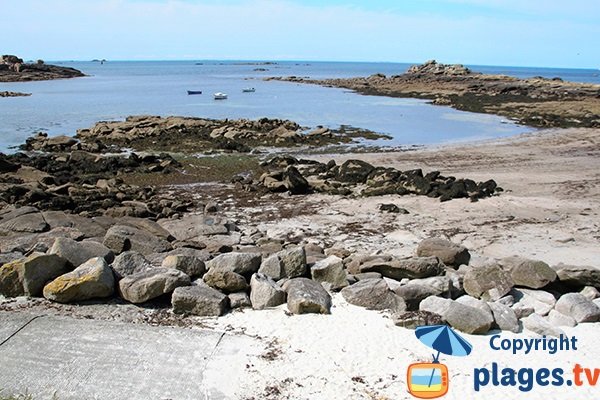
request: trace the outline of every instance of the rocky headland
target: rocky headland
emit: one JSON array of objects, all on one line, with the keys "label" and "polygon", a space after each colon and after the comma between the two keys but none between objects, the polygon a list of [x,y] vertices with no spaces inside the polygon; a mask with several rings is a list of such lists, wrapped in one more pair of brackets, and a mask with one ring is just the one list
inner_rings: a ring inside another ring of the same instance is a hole
[{"label": "rocky headland", "polygon": [[11,55],[2,55],[0,58],[0,82],[22,82],[72,78],[86,76],[80,71],[73,68],[47,64],[40,60],[35,63],[27,63],[17,56]]},{"label": "rocky headland", "polygon": [[328,79],[318,80],[293,76],[289,77],[275,77],[266,79],[312,84],[349,89],[361,94],[426,99],[437,105],[443,105],[466,111],[501,115],[523,124],[535,127],[600,127],[600,85],[566,82],[559,78],[549,79],[538,77],[523,79],[501,75],[490,75],[474,72],[461,65],[448,65],[429,61],[424,64],[411,67],[406,73],[389,77],[382,74],[377,74],[367,77],[360,77],[344,79]]}]

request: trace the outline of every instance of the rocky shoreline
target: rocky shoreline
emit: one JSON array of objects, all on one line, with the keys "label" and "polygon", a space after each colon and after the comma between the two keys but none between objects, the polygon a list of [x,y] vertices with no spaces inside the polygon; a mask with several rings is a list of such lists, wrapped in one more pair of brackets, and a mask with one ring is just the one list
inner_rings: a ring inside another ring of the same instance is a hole
[{"label": "rocky shoreline", "polygon": [[[443,200],[464,199],[488,201],[502,191],[493,180],[480,181],[443,176],[438,170],[382,168],[361,160],[319,162],[282,155],[266,157],[251,174],[242,170],[228,183],[212,182],[212,186],[173,186],[179,175],[185,175],[190,158],[177,159],[166,153],[149,153],[147,149],[165,149],[166,144],[157,143],[164,131],[190,138],[237,140],[237,146],[261,143],[279,134],[284,145],[336,136],[324,129],[310,135],[301,135],[297,124],[281,120],[234,121],[149,117],[131,117],[123,122],[104,122],[78,133],[78,138],[34,136],[22,147],[26,152],[0,157],[0,197],[3,207],[0,213],[0,295],[6,297],[0,305],[3,310],[44,307],[55,308],[51,303],[84,305],[91,301],[119,309],[129,303],[160,310],[153,323],[180,324],[188,317],[220,316],[234,309],[249,307],[258,310],[286,304],[290,314],[331,313],[332,297],[339,293],[350,304],[390,313],[397,325],[407,327],[444,322],[466,333],[483,334],[494,328],[519,332],[523,327],[541,334],[560,335],[560,327],[600,320],[597,268],[547,263],[526,257],[507,257],[472,263],[469,249],[438,236],[420,241],[412,255],[400,256],[386,252],[364,253],[326,239],[328,232],[315,233],[317,240],[257,228],[270,209],[283,213],[277,202],[281,196],[292,198],[295,215],[314,212],[302,209],[312,196],[324,194],[342,199],[419,197]],[[379,214],[404,215],[412,212],[387,202],[379,207]],[[214,151],[214,144],[193,146],[191,142],[174,143],[190,151]],[[161,184],[135,184],[141,177],[160,177]],[[239,208],[236,219],[229,219],[223,211]],[[124,144],[135,151],[119,152]],[[347,229],[362,232],[354,224]],[[11,300],[28,296],[34,300]]]},{"label": "rocky shoreline", "polygon": [[376,74],[369,77],[361,77],[345,79],[329,79],[317,80],[299,77],[274,77],[266,79],[319,85],[349,89],[361,94],[426,99],[437,105],[450,106],[459,110],[500,115],[533,127],[600,127],[600,85],[566,82],[559,78],[549,79],[538,77],[523,79],[500,75],[488,75],[474,72],[461,65],[447,65],[430,61],[422,65],[411,67],[406,73],[389,77],[382,74]]},{"label": "rocky shoreline", "polygon": [[86,76],[82,72],[74,68],[58,66],[46,64],[40,59],[35,63],[25,63],[22,58],[12,55],[4,55],[0,57],[0,82],[16,82],[37,81],[72,78]]},{"label": "rocky shoreline", "polygon": [[259,147],[280,148],[304,146],[321,147],[329,145],[348,144],[361,139],[389,139],[389,136],[364,130],[341,127],[337,130],[321,127],[308,131],[293,121],[263,118],[258,120],[235,119],[216,120],[212,119],[172,116],[166,117],[141,115],[128,117],[123,121],[101,121],[91,128],[78,130],[76,137],[86,142],[101,141],[105,146],[128,147],[138,150],[166,151],[180,153],[191,153],[213,151],[233,151],[247,153],[254,151]]}]

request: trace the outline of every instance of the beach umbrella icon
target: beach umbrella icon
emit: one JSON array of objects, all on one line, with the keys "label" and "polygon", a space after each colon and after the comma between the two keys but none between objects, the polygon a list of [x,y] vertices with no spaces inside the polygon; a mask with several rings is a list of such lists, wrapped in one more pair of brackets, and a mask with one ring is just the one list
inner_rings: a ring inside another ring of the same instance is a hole
[{"label": "beach umbrella icon", "polygon": [[[439,363],[439,357],[440,353],[453,356],[466,356],[470,354],[472,350],[472,345],[456,333],[453,329],[446,325],[434,325],[430,326],[425,326],[417,327],[415,333],[416,337],[425,345],[437,351],[437,355],[433,355],[434,358],[433,363]],[[433,371],[429,383],[430,387],[433,378]]]}]

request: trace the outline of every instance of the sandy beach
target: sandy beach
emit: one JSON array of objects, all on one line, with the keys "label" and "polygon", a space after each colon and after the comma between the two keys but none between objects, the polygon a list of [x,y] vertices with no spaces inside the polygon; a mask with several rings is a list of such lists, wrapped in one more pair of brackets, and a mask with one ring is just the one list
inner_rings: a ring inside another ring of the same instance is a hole
[{"label": "sandy beach", "polygon": [[[515,255],[544,261],[553,266],[560,263],[597,266],[600,235],[600,219],[596,207],[600,194],[597,169],[600,152],[600,131],[596,129],[556,129],[500,140],[439,146],[410,151],[381,153],[306,155],[311,158],[322,161],[360,158],[373,164],[391,166],[403,170],[421,167],[424,171],[439,170],[445,175],[468,176],[481,181],[494,178],[504,190],[501,194],[474,202],[464,198],[441,203],[438,199],[414,195],[402,196],[350,197],[322,194],[299,195],[275,194],[242,201],[234,196],[218,199],[224,205],[220,214],[247,230],[258,230],[270,237],[288,237],[327,248],[343,247],[354,253],[413,256],[420,240],[433,236],[447,238],[468,248],[472,254],[471,266],[484,265],[487,261]],[[161,324],[182,326],[186,329],[209,329],[249,339],[247,345],[223,355],[204,372],[203,390],[207,399],[410,399],[406,383],[406,370],[411,363],[430,360],[431,351],[416,339],[414,331],[396,326],[390,313],[365,309],[348,303],[339,293],[334,293],[331,315],[290,315],[285,305],[265,310],[235,310],[219,318],[179,317],[166,310],[161,315],[168,315]],[[497,333],[503,338],[540,337],[526,329],[517,334],[494,330],[485,335],[463,335],[475,348],[468,358],[442,357],[450,372],[450,390],[446,398],[458,399],[473,391],[476,368],[490,368],[493,361],[503,368],[563,368],[568,378],[575,363],[594,369],[600,354],[595,339],[600,332],[599,324],[583,323],[574,328],[561,327],[564,334],[578,338],[580,349],[552,354],[540,350],[526,355],[490,349],[489,340]],[[46,300],[20,300],[16,302],[4,300],[2,310],[25,310],[66,316],[146,323],[153,311],[133,305],[116,304],[60,305]],[[505,387],[490,384],[479,389],[481,398],[501,396],[508,399],[529,398],[563,398],[566,388],[534,385],[531,393],[521,392],[517,386]],[[569,397],[593,398],[596,389],[589,386],[569,387]],[[408,210],[408,214],[381,213],[379,205],[390,202]],[[223,185],[206,186],[208,193],[222,193]]]}]

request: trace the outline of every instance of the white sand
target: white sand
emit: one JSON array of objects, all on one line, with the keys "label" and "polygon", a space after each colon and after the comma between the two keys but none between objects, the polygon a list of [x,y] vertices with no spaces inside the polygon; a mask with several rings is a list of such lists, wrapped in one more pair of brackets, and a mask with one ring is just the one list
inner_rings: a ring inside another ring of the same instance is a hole
[{"label": "white sand", "polygon": [[[213,327],[260,338],[242,352],[232,355],[220,364],[211,366],[205,377],[208,386],[220,390],[227,398],[246,399],[412,399],[406,388],[406,370],[411,363],[431,360],[431,350],[419,342],[412,330],[396,327],[387,315],[348,304],[339,293],[335,297],[331,315],[311,315],[287,316],[285,305],[271,310],[235,312],[212,321]],[[495,387],[491,385],[483,387],[477,395],[473,388],[474,368],[489,367],[495,361],[503,368],[562,368],[570,371],[576,362],[586,367],[600,367],[600,348],[596,346],[600,332],[600,324],[583,324],[564,331],[578,338],[579,350],[559,353],[553,355],[540,351],[525,355],[514,355],[510,352],[492,350],[489,345],[490,336],[463,335],[474,347],[472,354],[463,358],[442,355],[441,361],[449,367],[450,389],[446,399],[478,398],[531,399],[597,399],[597,389],[589,387],[535,387],[531,392],[522,393],[515,387]],[[502,338],[538,337],[527,332],[516,335],[508,332],[502,332]],[[262,357],[272,349],[277,356],[271,360]],[[269,396],[269,387],[276,387],[281,393]],[[565,378],[571,378],[571,374],[565,371]]]},{"label": "white sand", "polygon": [[[325,161],[334,158],[340,162],[349,158],[361,158],[374,164],[406,169],[420,167],[427,171],[438,169],[444,174],[483,180],[493,178],[508,191],[504,194],[475,203],[462,199],[444,203],[421,196],[387,196],[372,198],[344,198],[336,196],[314,195],[281,199],[274,207],[288,210],[285,218],[259,222],[245,218],[253,209],[231,210],[229,216],[255,226],[275,237],[291,235],[329,246],[336,243],[359,251],[411,255],[422,237],[444,236],[463,244],[472,251],[474,262],[514,255],[544,260],[552,265],[562,262],[583,265],[600,265],[600,219],[598,208],[600,197],[600,129],[572,129],[549,131],[479,144],[453,146],[402,153],[331,155],[312,157]],[[235,312],[212,322],[214,327],[257,337],[245,352],[234,354],[207,374],[207,382],[225,393],[228,398],[253,399],[410,399],[406,385],[406,373],[409,363],[431,359],[431,351],[417,340],[413,331],[397,327],[385,314],[349,305],[337,293],[331,315],[287,316],[285,305],[273,310]],[[562,368],[570,371],[577,362],[588,368],[600,367],[600,322],[564,329],[568,335],[577,335],[580,350],[551,355],[542,351],[523,356],[489,348],[489,336],[464,335],[474,346],[473,354],[464,358],[441,356],[450,371],[450,390],[446,399],[599,399],[598,390],[590,387],[534,387],[531,392],[523,393],[515,387],[485,386],[477,395],[473,388],[474,368],[489,367],[495,361],[503,368]],[[394,203],[409,210],[409,215],[383,214],[377,210],[380,203]],[[530,333],[514,334],[502,331],[502,337],[536,337]],[[260,356],[270,349],[278,356],[271,360]],[[565,379],[572,379],[571,373],[565,372]],[[261,208],[257,206],[255,215],[261,215]]]}]

